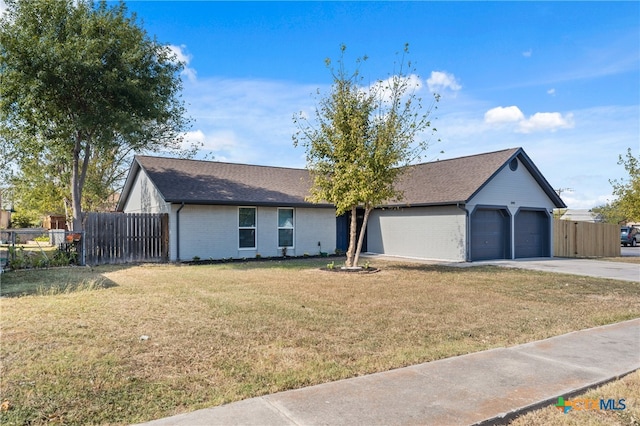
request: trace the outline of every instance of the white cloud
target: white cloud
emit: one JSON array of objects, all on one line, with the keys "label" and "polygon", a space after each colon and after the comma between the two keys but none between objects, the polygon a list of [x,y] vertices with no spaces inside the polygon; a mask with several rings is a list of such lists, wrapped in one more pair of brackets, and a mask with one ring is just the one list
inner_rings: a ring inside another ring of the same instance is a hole
[{"label": "white cloud", "polygon": [[239,145],[237,136],[233,130],[222,130],[213,132],[206,134],[200,129],[198,130],[186,132],[184,136],[184,140],[186,147],[195,144],[201,146],[203,150],[210,151],[221,151],[223,150],[228,151],[233,149]]},{"label": "white cloud", "polygon": [[516,106],[510,106],[508,107],[497,107],[487,111],[484,116],[485,123],[490,124],[516,122],[524,120],[524,116],[520,109]]},{"label": "white cloud", "polygon": [[192,81],[196,79],[197,74],[195,69],[189,67],[192,58],[191,54],[186,53],[186,45],[182,45],[178,46],[174,45],[169,45],[168,47],[171,52],[175,55],[176,60],[182,63],[184,67],[182,74],[187,76],[188,79]]},{"label": "white cloud", "polygon": [[517,106],[510,106],[508,107],[498,107],[488,110],[484,115],[484,120],[485,124],[494,125],[504,125],[510,123],[516,123],[514,131],[518,133],[531,133],[543,131],[549,131],[553,132],[559,129],[566,129],[574,127],[574,123],[573,114],[569,113],[563,116],[560,112],[538,112],[527,118]]},{"label": "white cloud", "polygon": [[522,55],[527,58],[531,57],[532,55],[532,49],[529,49],[529,50],[522,52]]},{"label": "white cloud", "polygon": [[302,111],[312,118],[315,102],[312,96],[318,87],[293,84],[286,82],[262,80],[209,78],[200,78],[194,81],[186,81],[184,87],[184,96],[189,115],[195,120],[192,131],[186,135],[190,140],[203,144],[202,154],[214,155],[215,160],[254,164],[300,167],[305,166],[303,148],[294,149],[292,141],[292,136],[296,129],[293,120],[293,115]]},{"label": "white cloud", "polygon": [[610,202],[615,198],[611,195],[599,195],[591,193],[587,193],[583,192],[574,195],[573,193],[565,192],[560,196],[563,200],[570,208],[577,209],[591,209],[594,207],[600,206]]},{"label": "white cloud", "polygon": [[520,121],[517,132],[522,133],[530,133],[540,131],[555,131],[559,129],[564,129],[573,128],[574,126],[573,114],[569,113],[564,116],[560,113],[556,112],[550,112],[541,113],[539,112],[525,120]]},{"label": "white cloud", "polygon": [[[391,88],[395,84],[395,80],[399,76],[392,76],[384,80],[379,81],[371,85],[368,89],[371,92],[375,92],[379,97],[381,99],[387,102],[391,100],[392,92]],[[407,88],[406,94],[417,93],[424,87],[424,84],[420,77],[412,73],[411,75],[404,77],[401,84],[405,84]]]},{"label": "white cloud", "polygon": [[461,90],[462,87],[456,79],[454,75],[446,72],[438,71],[432,71],[431,76],[427,80],[427,84],[430,91],[433,92],[438,93],[444,90],[448,89],[455,92]]},{"label": "white cloud", "polygon": [[552,95],[550,96],[555,96],[556,92],[555,88],[550,88],[552,89],[547,90],[547,94]]}]

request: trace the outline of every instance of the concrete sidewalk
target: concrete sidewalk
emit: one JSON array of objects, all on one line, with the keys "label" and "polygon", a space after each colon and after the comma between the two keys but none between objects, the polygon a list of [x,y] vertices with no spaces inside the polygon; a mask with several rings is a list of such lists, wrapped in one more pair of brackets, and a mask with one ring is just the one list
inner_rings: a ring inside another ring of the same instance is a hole
[{"label": "concrete sidewalk", "polygon": [[505,421],[527,410],[554,403],[559,396],[570,397],[583,390],[617,378],[640,368],[640,318],[621,323],[589,329],[517,346],[490,350],[370,375],[260,397],[149,422],[147,425],[403,425],[411,424],[432,425],[462,425]]}]

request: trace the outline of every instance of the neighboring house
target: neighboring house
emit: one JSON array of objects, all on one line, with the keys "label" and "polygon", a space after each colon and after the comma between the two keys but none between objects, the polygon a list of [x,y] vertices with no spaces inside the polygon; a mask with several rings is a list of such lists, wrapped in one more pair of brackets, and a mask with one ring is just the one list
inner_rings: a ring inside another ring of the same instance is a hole
[{"label": "neighboring house", "polygon": [[[133,163],[118,206],[120,212],[162,212],[170,214],[170,260],[188,260],[196,256],[202,259],[235,258],[280,255],[284,246],[288,255],[316,254],[320,251],[331,252],[346,245],[348,216],[335,217],[335,208],[329,204],[312,204],[306,201],[312,182],[308,170],[140,156]],[[553,252],[551,210],[566,206],[522,149],[514,148],[506,150],[411,166],[398,184],[404,195],[403,200],[374,210],[369,220],[364,251],[397,256],[458,261],[550,256]]]},{"label": "neighboring house", "polygon": [[590,210],[582,209],[567,209],[560,218],[561,220],[578,221],[588,222],[595,223],[604,222],[604,218],[600,213],[596,213]]}]

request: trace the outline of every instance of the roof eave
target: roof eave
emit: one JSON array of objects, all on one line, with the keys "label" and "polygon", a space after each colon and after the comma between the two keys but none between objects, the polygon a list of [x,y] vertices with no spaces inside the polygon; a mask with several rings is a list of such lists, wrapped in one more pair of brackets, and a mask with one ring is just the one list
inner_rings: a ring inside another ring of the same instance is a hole
[{"label": "roof eave", "polygon": [[167,199],[166,202],[172,204],[199,205],[208,205],[212,206],[216,205],[231,206],[249,206],[272,207],[286,207],[309,208],[335,208],[335,206],[331,204],[318,204],[302,202],[278,202],[276,201],[272,202],[245,200],[201,200],[179,199]]},{"label": "roof eave", "polygon": [[464,200],[459,200],[457,201],[444,201],[440,202],[420,203],[398,203],[381,205],[376,207],[378,209],[389,209],[402,208],[423,207],[446,206],[463,206],[468,202]]}]

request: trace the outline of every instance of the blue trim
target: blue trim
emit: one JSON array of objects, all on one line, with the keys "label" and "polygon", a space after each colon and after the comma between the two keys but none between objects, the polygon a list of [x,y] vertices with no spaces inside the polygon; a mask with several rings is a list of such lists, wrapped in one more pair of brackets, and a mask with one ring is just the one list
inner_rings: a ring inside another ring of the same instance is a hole
[{"label": "blue trim", "polygon": [[516,211],[513,217],[513,225],[514,229],[513,242],[513,258],[515,259],[519,258],[516,254],[516,243],[515,239],[516,235],[516,220],[520,212],[527,211],[544,212],[547,219],[547,234],[546,247],[544,251],[547,255],[541,257],[553,257],[553,229],[552,216],[550,212],[545,208],[520,206]]},{"label": "blue trim", "polygon": [[473,210],[469,214],[469,244],[467,258],[472,262],[474,261],[472,254],[473,230],[471,225],[473,221],[473,215],[479,210],[497,210],[506,212],[506,236],[504,252],[508,255],[502,259],[513,259],[513,227],[514,217],[508,207],[509,206],[491,205],[476,205]]}]

